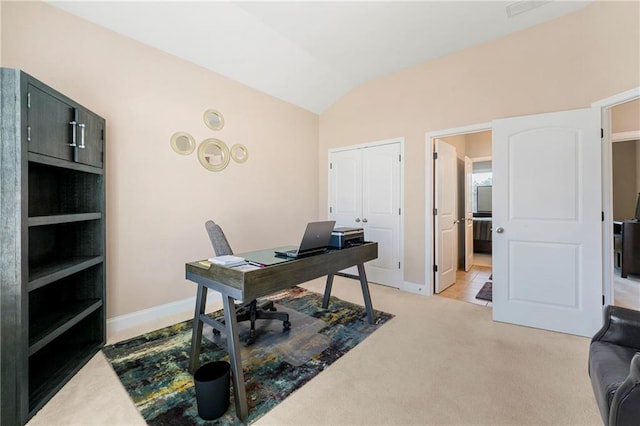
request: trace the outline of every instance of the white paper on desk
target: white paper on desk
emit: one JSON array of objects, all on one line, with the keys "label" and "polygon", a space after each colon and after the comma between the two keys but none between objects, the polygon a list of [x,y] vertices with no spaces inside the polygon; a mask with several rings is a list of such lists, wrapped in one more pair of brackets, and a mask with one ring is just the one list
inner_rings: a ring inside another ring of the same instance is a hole
[{"label": "white paper on desk", "polygon": [[229,266],[240,265],[245,263],[245,259],[237,256],[229,255],[219,256],[213,257],[208,259],[211,263],[224,266]]}]

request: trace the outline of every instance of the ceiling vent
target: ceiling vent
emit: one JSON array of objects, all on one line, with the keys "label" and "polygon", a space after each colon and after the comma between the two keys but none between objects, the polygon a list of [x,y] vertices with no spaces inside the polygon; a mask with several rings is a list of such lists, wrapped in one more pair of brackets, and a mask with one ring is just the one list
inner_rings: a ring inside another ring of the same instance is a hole
[{"label": "ceiling vent", "polygon": [[550,0],[537,1],[533,0],[523,0],[507,5],[506,8],[507,15],[509,18],[523,13],[528,12],[549,2]]}]

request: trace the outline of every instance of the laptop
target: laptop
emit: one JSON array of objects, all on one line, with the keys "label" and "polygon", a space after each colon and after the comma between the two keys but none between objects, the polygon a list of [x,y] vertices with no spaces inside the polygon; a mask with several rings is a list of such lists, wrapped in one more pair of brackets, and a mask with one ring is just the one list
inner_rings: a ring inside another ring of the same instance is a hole
[{"label": "laptop", "polygon": [[297,249],[282,251],[277,251],[274,253],[278,256],[290,258],[298,258],[325,251],[328,247],[332,232],[335,225],[335,221],[321,221],[317,222],[312,222],[308,223],[301,242]]}]

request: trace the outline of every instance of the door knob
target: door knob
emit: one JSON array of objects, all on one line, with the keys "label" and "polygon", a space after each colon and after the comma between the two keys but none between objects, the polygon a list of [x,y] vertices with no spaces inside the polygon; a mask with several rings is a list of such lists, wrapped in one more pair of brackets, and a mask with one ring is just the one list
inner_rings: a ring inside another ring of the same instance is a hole
[{"label": "door knob", "polygon": [[363,223],[367,223],[369,221],[365,218],[363,218],[362,221]]},{"label": "door knob", "polygon": [[496,230],[496,232],[500,234],[504,232],[504,229],[502,227],[498,227]]},{"label": "door knob", "polygon": [[360,218],[356,218],[355,221],[356,222],[360,222]]}]

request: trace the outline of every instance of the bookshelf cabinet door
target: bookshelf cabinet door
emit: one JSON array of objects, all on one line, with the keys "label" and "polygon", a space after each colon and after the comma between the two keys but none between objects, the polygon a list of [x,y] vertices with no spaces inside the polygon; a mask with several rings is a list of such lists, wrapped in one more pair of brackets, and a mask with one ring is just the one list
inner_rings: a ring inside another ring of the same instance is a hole
[{"label": "bookshelf cabinet door", "polygon": [[29,96],[28,105],[28,147],[29,151],[66,160],[73,161],[74,148],[70,146],[73,136],[73,127],[70,123],[74,121],[74,110],[73,106],[33,85],[28,85]]},{"label": "bookshelf cabinet door", "polygon": [[78,109],[79,132],[78,141],[78,162],[96,167],[103,168],[103,140],[105,120],[90,111],[83,109]]}]

